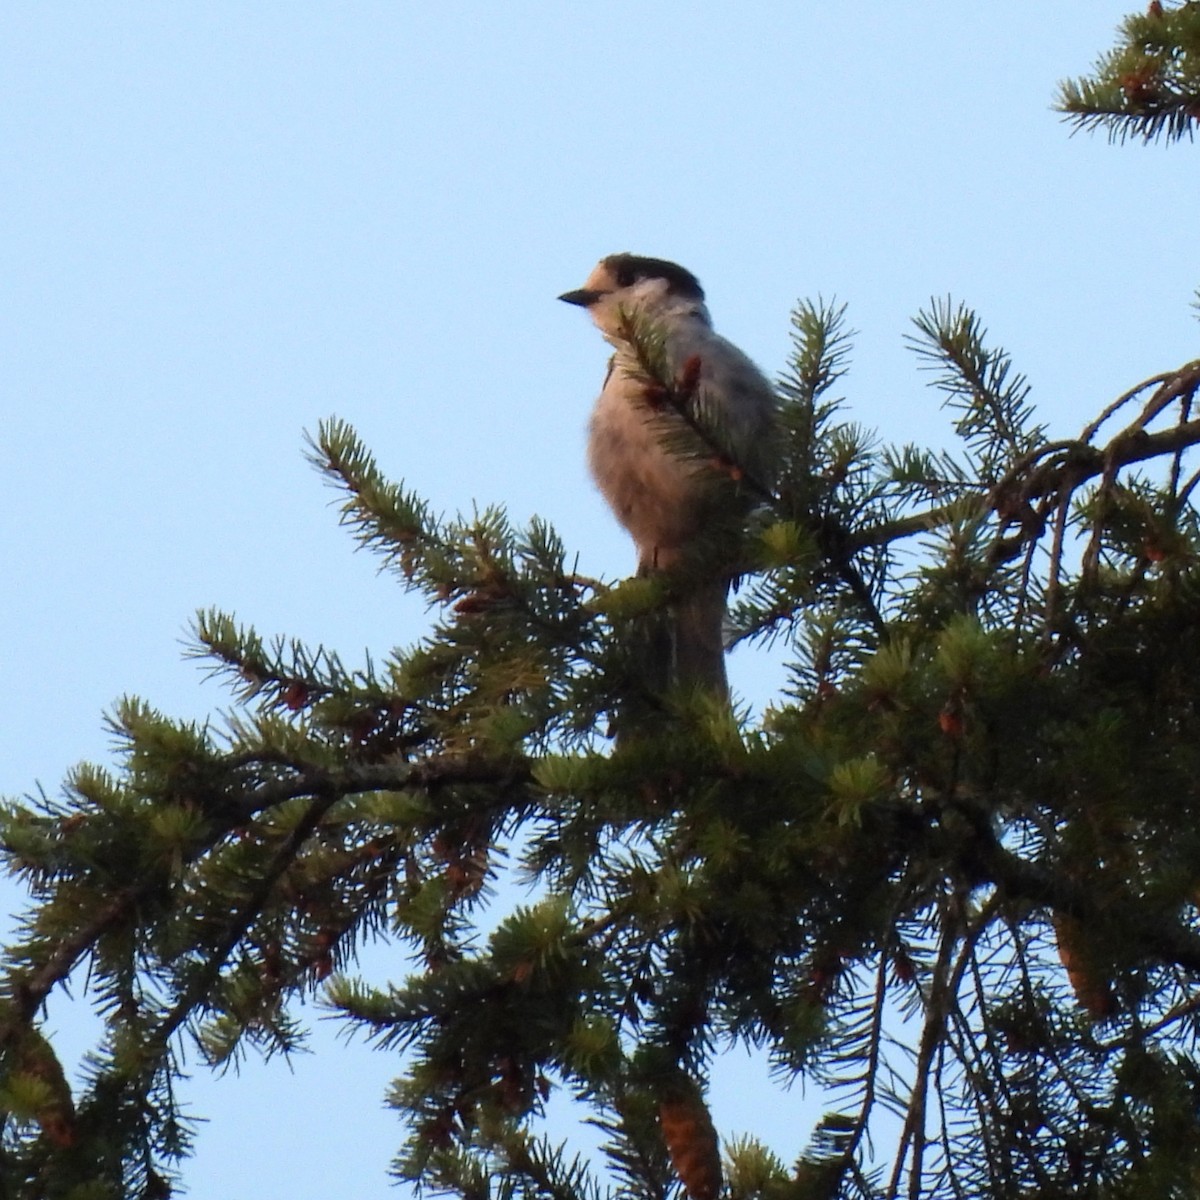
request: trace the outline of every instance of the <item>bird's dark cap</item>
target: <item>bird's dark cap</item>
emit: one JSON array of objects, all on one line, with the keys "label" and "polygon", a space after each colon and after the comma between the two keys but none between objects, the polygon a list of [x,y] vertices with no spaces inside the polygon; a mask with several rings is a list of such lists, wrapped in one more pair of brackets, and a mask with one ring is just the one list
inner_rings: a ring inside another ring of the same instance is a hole
[{"label": "bird's dark cap", "polygon": [[642,279],[662,279],[666,281],[671,294],[700,302],[704,301],[704,292],[697,278],[684,268],[670,261],[620,252],[603,258],[586,281],[584,287],[563,294],[558,298],[565,302],[583,307],[589,307],[605,296],[632,286]]},{"label": "bird's dark cap", "polygon": [[700,301],[704,301],[704,292],[698,280],[690,271],[671,261],[626,253],[620,253],[608,256],[602,261],[620,288],[627,287],[644,278],[661,278],[667,281],[672,293]]}]

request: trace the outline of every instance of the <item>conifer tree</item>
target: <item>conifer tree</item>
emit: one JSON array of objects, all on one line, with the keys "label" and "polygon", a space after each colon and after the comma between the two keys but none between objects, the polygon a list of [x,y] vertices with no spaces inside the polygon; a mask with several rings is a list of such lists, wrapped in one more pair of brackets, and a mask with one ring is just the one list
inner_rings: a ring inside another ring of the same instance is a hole
[{"label": "conifer tree", "polygon": [[[545,521],[518,527],[497,507],[446,520],[384,474],[350,426],[331,419],[312,435],[310,458],[340,493],[342,523],[437,614],[424,639],[353,667],[329,650],[262,636],[217,610],[196,618],[194,651],[228,681],[238,703],[223,725],[180,722],[129,698],[110,717],[121,748],[118,769],[77,768],[58,797],[8,802],[0,815],[4,861],[32,892],[0,988],[0,1197],[72,1199],[169,1196],[190,1144],[175,1089],[183,1046],[217,1066],[300,1043],[297,1001],[319,995],[386,1052],[405,1051],[390,1100],[408,1123],[394,1173],[426,1194],[590,1200],[601,1196],[821,1200],[837,1197],[1121,1197],[1195,1194],[1200,1175],[1200,571],[1198,359],[1126,388],[1073,436],[1048,439],[1031,405],[1031,387],[968,307],[942,300],[917,315],[911,347],[952,414],[958,452],[882,446],[849,419],[841,395],[852,344],[843,307],[802,301],[792,315],[793,351],[778,381],[785,433],[779,487],[757,503],[743,538],[732,637],[771,646],[790,665],[789,687],[759,719],[703,694],[649,692],[639,668],[637,626],[670,599],[671,581],[588,579]],[[1095,83],[1066,85],[1064,105],[1080,118],[1149,136],[1186,131],[1194,118],[1197,4],[1135,16]],[[829,1107],[784,1162],[752,1136],[722,1145],[704,1096],[713,1057],[737,1042],[765,1052],[781,1078],[824,1084]],[[663,372],[644,329],[646,382],[671,452],[735,468],[694,387]],[[84,977],[105,1029],[84,1064],[62,1063],[40,1028],[46,998]],[[574,1095],[605,1138],[594,1160],[549,1139],[539,1120],[551,1092]],[[379,934],[419,957],[419,967],[383,989],[355,978],[355,948]],[[496,915],[495,878],[513,869],[537,886],[531,902]],[[1152,56],[1156,109],[1121,83],[1133,53]]]}]

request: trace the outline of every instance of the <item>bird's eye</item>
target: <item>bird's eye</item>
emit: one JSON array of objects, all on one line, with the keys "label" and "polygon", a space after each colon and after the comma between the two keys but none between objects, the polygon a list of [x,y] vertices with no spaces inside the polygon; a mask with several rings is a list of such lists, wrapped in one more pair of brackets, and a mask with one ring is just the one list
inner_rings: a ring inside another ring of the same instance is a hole
[{"label": "bird's eye", "polygon": [[618,287],[623,288],[630,287],[635,283],[637,276],[632,266],[626,265],[619,267],[616,276],[616,280]]}]

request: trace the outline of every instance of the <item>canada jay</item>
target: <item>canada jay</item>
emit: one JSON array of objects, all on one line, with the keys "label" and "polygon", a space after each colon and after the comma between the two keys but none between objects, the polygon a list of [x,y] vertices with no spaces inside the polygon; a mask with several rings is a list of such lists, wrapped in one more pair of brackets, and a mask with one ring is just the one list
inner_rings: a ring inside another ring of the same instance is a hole
[{"label": "canada jay", "polygon": [[[735,568],[736,537],[750,507],[774,481],[776,402],[770,383],[744,353],[713,330],[700,283],[689,271],[669,261],[623,253],[603,258],[580,289],[563,294],[559,299],[585,308],[615,351],[591,418],[588,456],[592,475],[610,506],[637,544],[639,575],[665,570],[674,573],[674,600],[669,617],[648,648],[647,676],[656,688],[675,682],[727,694],[723,637],[726,593]],[[663,366],[678,386],[674,397],[700,418],[698,440],[689,454],[670,444],[673,432],[686,435],[686,421],[657,394],[630,338],[631,329],[645,329],[662,341]],[[706,455],[703,424],[720,438]]]}]

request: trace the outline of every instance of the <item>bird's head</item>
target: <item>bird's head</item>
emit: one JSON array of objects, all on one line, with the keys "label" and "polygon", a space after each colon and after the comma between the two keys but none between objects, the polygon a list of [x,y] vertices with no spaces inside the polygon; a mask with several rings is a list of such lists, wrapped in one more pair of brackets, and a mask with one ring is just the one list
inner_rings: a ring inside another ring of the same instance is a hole
[{"label": "bird's head", "polygon": [[699,282],[691,272],[671,261],[625,253],[608,255],[598,263],[581,288],[562,294],[558,299],[587,309],[595,323],[608,338],[620,337],[623,315],[638,310],[652,318],[666,318],[678,315],[698,317],[708,323],[708,314],[704,304],[704,293]]}]

